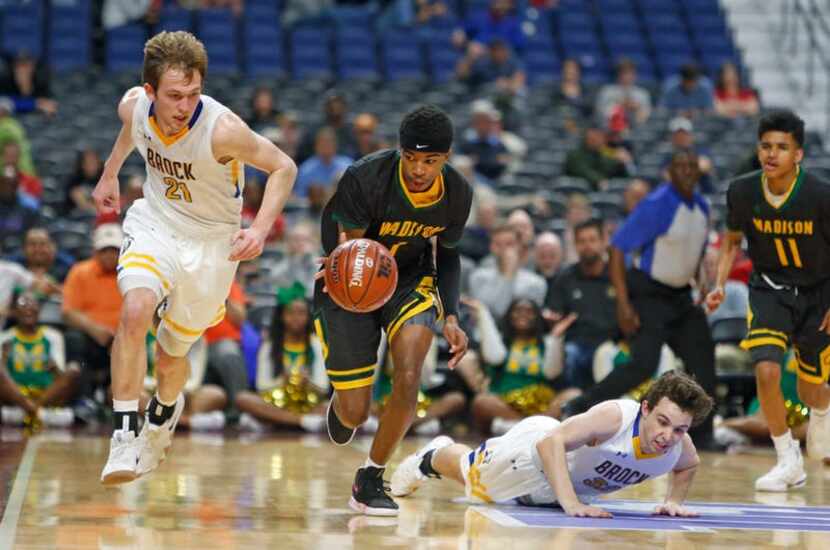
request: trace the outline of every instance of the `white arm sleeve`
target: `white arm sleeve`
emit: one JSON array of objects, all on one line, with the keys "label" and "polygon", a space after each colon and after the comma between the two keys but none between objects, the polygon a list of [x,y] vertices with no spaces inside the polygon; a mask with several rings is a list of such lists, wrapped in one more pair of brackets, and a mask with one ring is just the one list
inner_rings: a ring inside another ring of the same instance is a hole
[{"label": "white arm sleeve", "polygon": [[488,308],[484,306],[477,311],[478,317],[478,328],[481,347],[481,353],[484,363],[491,365],[500,365],[507,359],[507,349],[504,344],[502,337]]}]

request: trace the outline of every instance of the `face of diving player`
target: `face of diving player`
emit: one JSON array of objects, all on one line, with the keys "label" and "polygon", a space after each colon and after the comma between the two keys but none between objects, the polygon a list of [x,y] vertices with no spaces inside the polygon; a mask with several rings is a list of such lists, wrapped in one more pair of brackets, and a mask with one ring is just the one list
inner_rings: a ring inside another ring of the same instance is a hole
[{"label": "face of diving player", "polygon": [[405,183],[409,192],[423,192],[430,188],[434,181],[441,172],[449,157],[449,153],[425,152],[421,152],[405,149],[401,151],[402,169]]},{"label": "face of diving player", "polygon": [[147,95],[154,103],[154,112],[157,123],[163,132],[167,135],[173,135],[182,130],[189,122],[199,102],[203,83],[202,75],[195,69],[189,76],[181,70],[176,68],[169,68],[162,73],[158,86],[158,90],[154,90],[148,83],[144,85]]},{"label": "face of diving player", "polygon": [[646,400],[641,404],[642,412],[640,430],[641,449],[647,453],[658,453],[663,454],[667,452],[682,439],[691,426],[692,418],[691,414],[680,409],[678,405],[664,396],[653,408]]}]

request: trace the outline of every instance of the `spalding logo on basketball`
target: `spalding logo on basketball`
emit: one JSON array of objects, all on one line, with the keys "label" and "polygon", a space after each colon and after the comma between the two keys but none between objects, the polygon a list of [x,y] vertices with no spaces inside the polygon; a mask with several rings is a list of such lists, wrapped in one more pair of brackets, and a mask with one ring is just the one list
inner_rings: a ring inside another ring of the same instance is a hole
[{"label": "spalding logo on basketball", "polygon": [[336,304],[347,310],[360,313],[371,312],[383,306],[392,296],[397,286],[398,272],[395,259],[383,245],[373,240],[361,238],[348,241],[339,245],[328,257],[324,278],[329,295]]}]

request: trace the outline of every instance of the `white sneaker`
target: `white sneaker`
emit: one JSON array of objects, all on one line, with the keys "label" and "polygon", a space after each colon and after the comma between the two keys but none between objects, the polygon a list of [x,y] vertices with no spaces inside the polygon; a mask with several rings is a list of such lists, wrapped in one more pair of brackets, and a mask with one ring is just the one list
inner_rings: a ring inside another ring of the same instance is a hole
[{"label": "white sneaker", "polygon": [[326,426],[326,420],[323,415],[313,414],[305,414],[300,417],[300,425],[304,431],[312,433],[322,433]]},{"label": "white sneaker", "polygon": [[171,417],[159,426],[149,421],[149,411],[145,412],[144,424],[139,435],[144,444],[141,453],[138,468],[139,475],[143,475],[152,471],[165,459],[168,450],[171,445],[176,426],[183,411],[185,402],[183,394],[179,393],[176,400],[174,411]]},{"label": "white sneaker", "polygon": [[74,423],[74,411],[70,408],[61,408],[42,408],[38,410],[38,416],[39,418],[45,426],[61,428],[71,427]]},{"label": "white sneaker", "polygon": [[197,413],[190,416],[190,430],[200,432],[209,431],[219,431],[225,428],[226,420],[224,413],[221,411],[214,411],[206,413]]},{"label": "white sneaker", "polygon": [[267,431],[267,426],[248,413],[242,413],[239,418],[238,425],[240,430],[256,433],[262,433]]},{"label": "white sneaker", "polygon": [[734,429],[726,426],[721,425],[715,428],[714,431],[713,436],[716,443],[729,447],[735,445],[749,445],[751,442],[750,438]]},{"label": "white sneaker", "polygon": [[105,485],[114,485],[132,481],[141,475],[138,470],[139,459],[145,441],[142,436],[136,436],[131,430],[116,430],[112,436],[109,456],[101,476],[101,483]]},{"label": "white sneaker", "polygon": [[420,469],[421,460],[426,453],[434,449],[439,449],[455,443],[450,437],[442,435],[433,439],[425,446],[413,454],[407,456],[394,472],[391,478],[390,485],[392,495],[398,497],[406,496],[414,492],[428,478]]},{"label": "white sneaker", "polygon": [[816,414],[815,410],[811,410],[808,426],[806,447],[808,457],[812,459],[823,460],[830,458],[830,412],[826,412],[822,415]]},{"label": "white sneaker", "polygon": [[491,431],[493,435],[503,435],[519,422],[516,420],[512,420],[506,419],[499,417],[493,419],[491,426]]},{"label": "white sneaker", "polygon": [[436,418],[433,418],[419,425],[414,428],[414,434],[421,436],[434,436],[440,433],[441,427],[440,421]]},{"label": "white sneaker", "polygon": [[791,489],[801,487],[805,484],[807,477],[803,467],[803,458],[800,449],[796,443],[786,455],[782,457],[778,456],[778,461],[775,467],[769,472],[755,481],[755,488],[757,491],[780,492],[785,492]]},{"label": "white sneaker", "polygon": [[0,421],[3,425],[14,426],[20,426],[24,424],[25,413],[22,408],[13,406],[4,406],[0,408]]}]

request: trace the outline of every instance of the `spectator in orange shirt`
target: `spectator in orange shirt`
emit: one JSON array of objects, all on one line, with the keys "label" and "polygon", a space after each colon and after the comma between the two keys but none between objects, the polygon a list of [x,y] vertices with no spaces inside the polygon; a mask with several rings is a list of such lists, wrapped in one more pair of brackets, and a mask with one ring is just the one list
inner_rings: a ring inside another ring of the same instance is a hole
[{"label": "spectator in orange shirt", "polygon": [[240,413],[235,405],[237,393],[247,389],[247,372],[244,358],[241,347],[241,328],[246,319],[247,309],[246,305],[248,300],[240,284],[234,280],[227,300],[225,316],[221,322],[205,331],[204,336],[208,344],[208,361],[204,384],[214,384],[223,388],[227,395],[227,405],[225,411],[226,419],[230,422],[236,422]]},{"label": "spectator in orange shirt", "polygon": [[109,351],[121,314],[122,298],[117,285],[117,263],[123,236],[120,226],[115,223],[98,226],[93,235],[94,254],[92,258],[77,263],[70,270],[64,283],[63,308],[63,317],[68,329],[66,335],[68,361],[78,361],[81,366],[81,381],[80,390],[83,396],[91,397],[97,386],[108,386],[110,356]]}]

